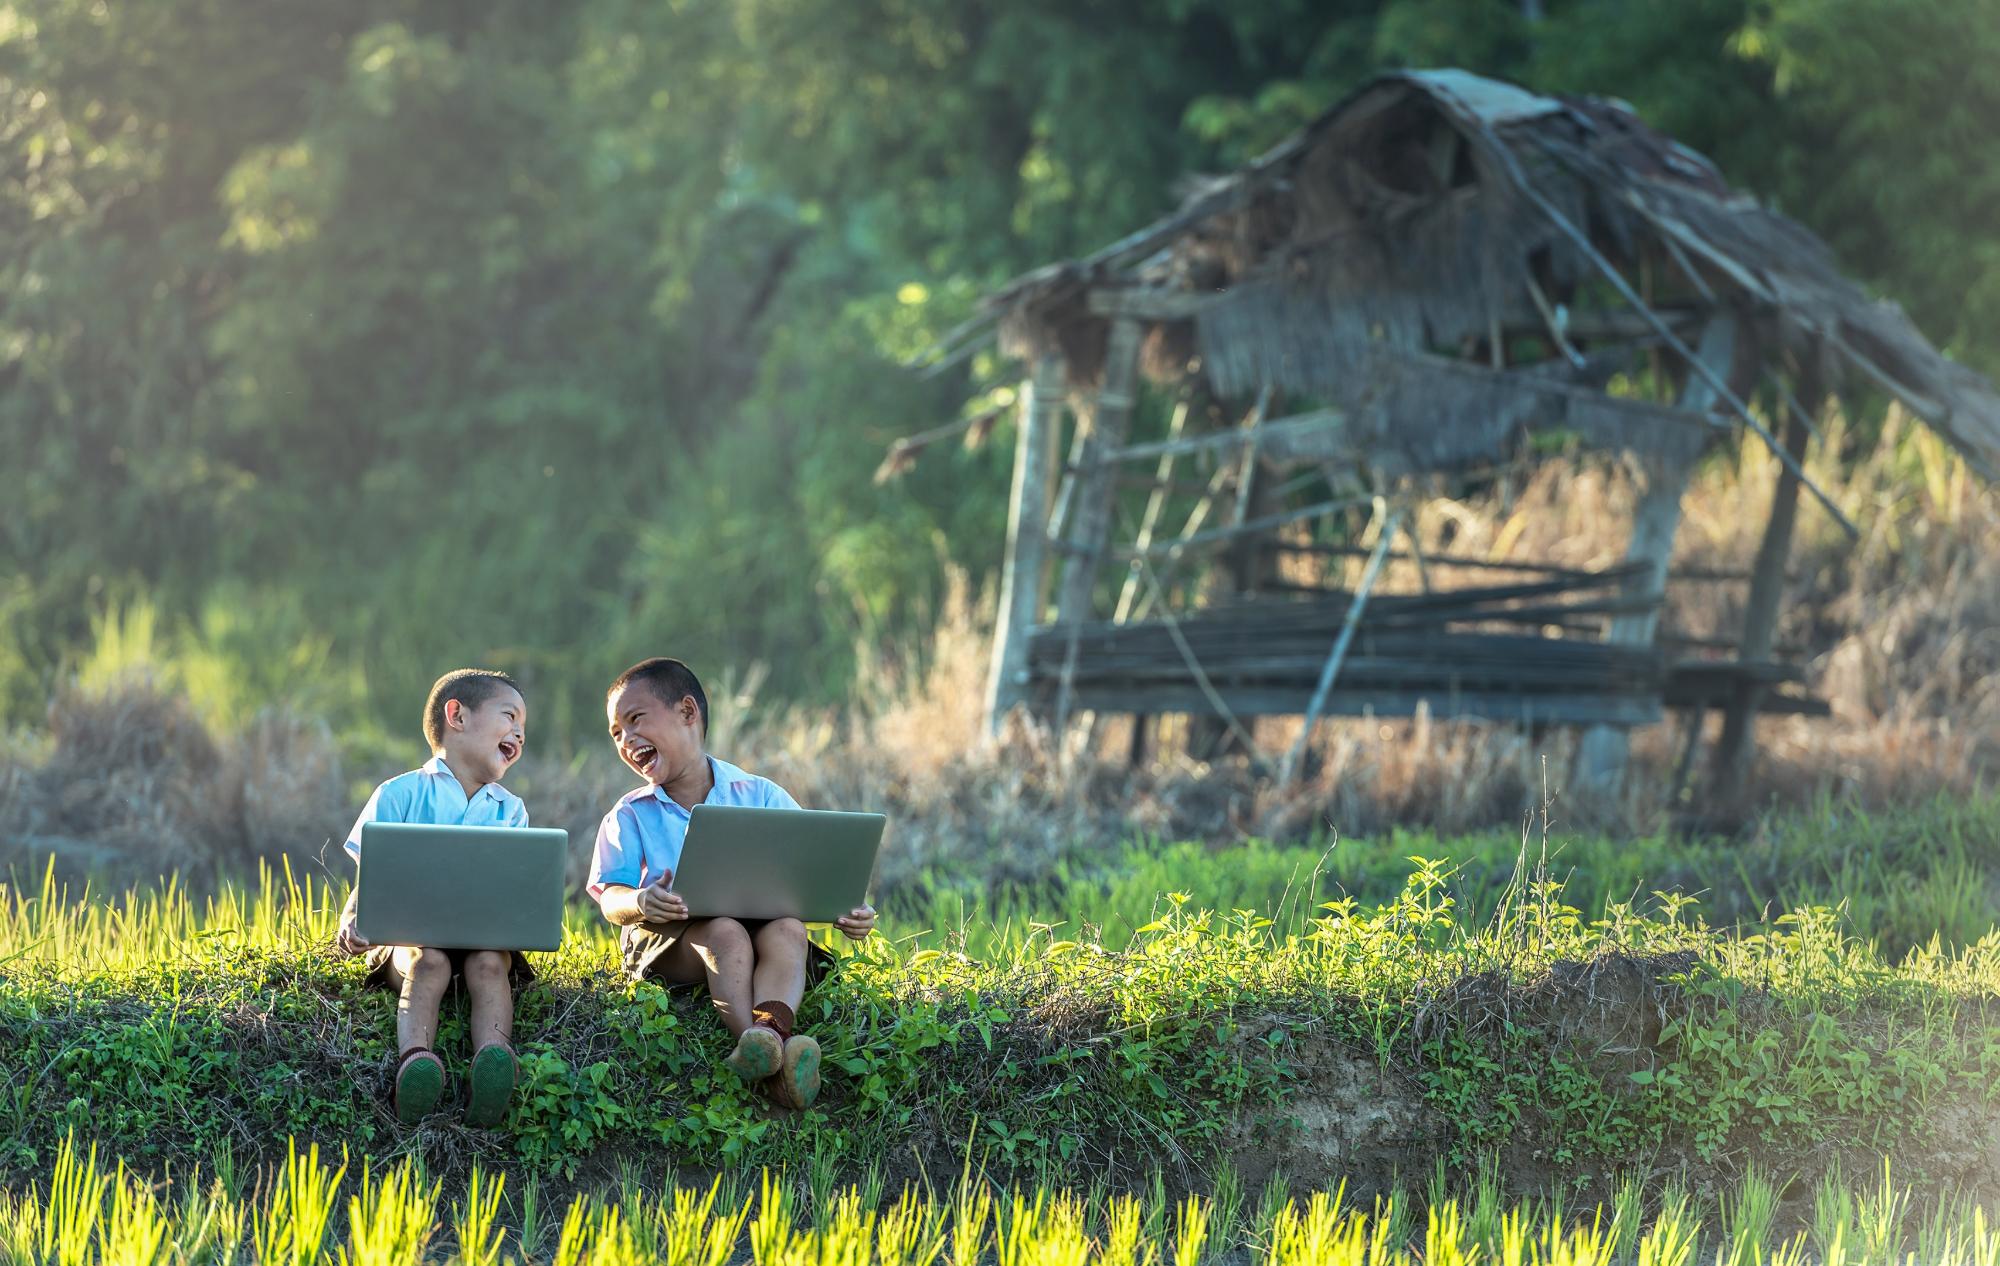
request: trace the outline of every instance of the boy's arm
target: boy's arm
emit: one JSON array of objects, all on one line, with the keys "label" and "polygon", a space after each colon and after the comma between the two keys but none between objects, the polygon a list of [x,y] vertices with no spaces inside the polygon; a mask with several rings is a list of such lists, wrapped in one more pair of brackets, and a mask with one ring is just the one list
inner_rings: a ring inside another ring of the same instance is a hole
[{"label": "boy's arm", "polygon": [[[395,821],[398,817],[395,804],[384,804],[383,792],[388,789],[388,782],[383,782],[369,797],[348,833],[344,847],[357,866],[362,865],[362,828],[373,822]],[[334,928],[334,948],[350,957],[369,947],[354,924],[356,898],[360,898],[360,885],[357,881],[348,891],[348,903],[340,909],[340,924]]]},{"label": "boy's arm", "polygon": [[635,834],[636,824],[622,816],[626,811],[621,806],[606,814],[600,823],[586,887],[607,920],[622,927],[646,922],[663,923],[687,919],[688,913],[683,898],[667,889],[673,878],[673,869],[664,869],[651,883],[641,886],[639,882],[644,876],[643,851]]},{"label": "boy's arm", "polygon": [[641,888],[615,883],[603,885],[597,897],[600,909],[608,921],[621,927],[641,923],[666,923],[687,919],[688,913],[684,900],[668,888],[672,878],[671,873],[664,873],[653,883]]},{"label": "boy's arm", "polygon": [[365,952],[371,944],[359,934],[356,922],[358,891],[357,887],[351,888],[340,917],[335,939],[336,947],[349,956]]},{"label": "boy's arm", "polygon": [[[344,849],[359,867],[362,830],[367,823],[378,821],[401,821],[405,815],[405,810],[395,794],[392,780],[377,786],[359,813],[344,844]],[[359,935],[356,923],[358,890],[358,885],[351,887],[338,924],[335,939],[336,948],[348,955],[359,954],[371,946]]]}]

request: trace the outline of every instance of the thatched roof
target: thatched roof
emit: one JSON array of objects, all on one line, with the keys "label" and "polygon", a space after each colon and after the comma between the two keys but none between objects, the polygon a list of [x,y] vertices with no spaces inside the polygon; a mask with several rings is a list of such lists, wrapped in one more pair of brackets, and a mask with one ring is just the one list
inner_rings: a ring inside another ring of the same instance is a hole
[{"label": "thatched roof", "polygon": [[[1176,212],[1089,256],[1037,268],[987,299],[982,313],[1015,352],[1061,351],[1076,381],[1094,378],[1108,325],[1101,292],[1124,287],[1185,298],[1184,309],[1156,314],[1147,367],[1156,378],[1198,374],[1219,398],[1240,399],[1266,388],[1327,400],[1348,415],[1347,435],[1392,469],[1436,468],[1489,455],[1530,414],[1604,440],[1643,448],[1698,443],[1672,407],[1615,399],[1600,390],[1636,347],[1659,342],[1657,329],[1605,282],[1609,269],[1644,281],[1654,316],[1689,338],[1706,313],[1728,309],[1752,329],[1762,354],[1872,382],[1903,400],[1989,477],[2000,471],[2000,396],[1984,378],[1942,356],[1893,303],[1872,298],[1841,274],[1815,235],[1730,187],[1708,160],[1648,127],[1619,101],[1544,96],[1460,71],[1402,72],[1377,78],[1247,167],[1200,183]],[[1550,355],[1530,366],[1497,365],[1496,331],[1546,331]]]}]

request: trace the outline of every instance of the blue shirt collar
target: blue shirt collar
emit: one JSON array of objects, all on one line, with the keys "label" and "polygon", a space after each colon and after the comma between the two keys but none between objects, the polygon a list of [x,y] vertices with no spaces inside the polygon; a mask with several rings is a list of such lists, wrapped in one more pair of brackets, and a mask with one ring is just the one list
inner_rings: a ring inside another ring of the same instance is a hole
[{"label": "blue shirt collar", "polygon": [[[422,773],[449,778],[456,782],[458,777],[451,769],[442,754],[436,754],[421,767]],[[496,783],[488,783],[481,786],[473,795],[491,794],[495,799],[504,794],[502,788]]]},{"label": "blue shirt collar", "polygon": [[[718,790],[723,786],[725,779],[732,777],[741,777],[740,772],[711,755],[705,754],[711,776],[711,787],[707,795],[701,803],[714,799]],[[664,786],[655,784],[652,789],[653,798],[683,814],[688,813],[665,791]]]}]

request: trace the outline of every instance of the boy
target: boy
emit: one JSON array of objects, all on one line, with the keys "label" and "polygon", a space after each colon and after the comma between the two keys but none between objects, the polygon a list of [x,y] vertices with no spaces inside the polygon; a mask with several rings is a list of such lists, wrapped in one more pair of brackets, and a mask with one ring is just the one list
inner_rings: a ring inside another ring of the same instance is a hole
[{"label": "boy", "polygon": [[[470,997],[471,1066],[467,1123],[486,1129],[497,1125],[505,1114],[518,1070],[510,1044],[513,988],[534,978],[525,958],[517,952],[406,946],[370,946],[357,932],[355,894],[350,893],[335,940],[343,954],[366,954],[369,982],[398,990],[398,1062],[394,1075],[393,1101],[398,1120],[412,1125],[434,1108],[444,1088],[444,1066],[432,1050],[442,998],[455,978],[462,978]],[[344,845],[358,862],[363,826],[370,822],[526,827],[529,822],[524,802],[498,785],[524,748],[526,707],[519,685],[503,672],[462,668],[441,676],[432,688],[423,713],[423,730],[434,755],[423,767],[381,783],[366,802]]]},{"label": "boy", "polygon": [[[820,1050],[813,1037],[793,1033],[796,1011],[807,985],[822,977],[833,955],[810,941],[799,919],[739,920],[725,917],[690,920],[683,898],[668,889],[681,855],[691,808],[699,803],[797,809],[797,802],[779,786],[705,753],[709,703],[695,674],[678,659],[650,658],[617,677],[606,694],[609,734],[622,760],[647,784],[623,797],[601,822],[587,889],[609,921],[620,926],[625,969],[632,977],[676,985],[706,984],[719,1020],[737,1041],[726,1064],[749,1084],[766,1083],[776,1099],[798,1110],[811,1105],[820,1088]],[[852,940],[864,940],[874,928],[876,912],[864,905],[837,920],[835,926]]]}]

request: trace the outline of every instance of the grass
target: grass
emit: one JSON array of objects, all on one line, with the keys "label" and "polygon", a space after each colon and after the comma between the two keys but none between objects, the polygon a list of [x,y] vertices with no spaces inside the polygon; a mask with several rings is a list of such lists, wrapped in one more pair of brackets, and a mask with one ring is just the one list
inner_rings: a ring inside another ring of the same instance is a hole
[{"label": "grass", "polygon": [[1188,892],[1216,910],[1255,909],[1288,932],[1302,931],[1325,901],[1348,896],[1369,905],[1392,900],[1408,879],[1413,856],[1449,863],[1449,887],[1458,908],[1474,921],[1491,918],[1526,868],[1561,880],[1565,900],[1596,917],[1615,904],[1644,904],[1655,890],[1676,892],[1698,903],[1712,924],[1761,926],[1775,913],[1816,905],[1838,910],[1840,929],[1896,957],[1936,940],[1945,946],[1971,945],[2000,924],[2000,893],[1986,877],[2000,869],[2000,796],[1943,797],[1882,812],[1831,800],[1765,819],[1748,839],[1681,839],[1661,834],[1628,839],[1587,832],[1547,844],[1508,830],[1449,837],[1401,828],[1372,839],[1332,839],[1289,845],[1254,839],[1232,847],[1138,841],[1111,855],[1064,859],[1033,881],[992,880],[933,868],[908,878],[884,900],[894,934],[915,936],[919,945],[949,944],[979,958],[1003,954],[1044,927],[1122,949],[1137,928],[1157,916],[1162,893]]},{"label": "grass", "polygon": [[1196,1266],[1225,1263],[1312,1266],[1457,1266],[1494,1262],[1534,1266],[1752,1266],[1813,1261],[1833,1266],[1988,1266],[2000,1260],[2000,1235],[1982,1207],[1961,1201],[1918,1219],[1886,1170],[1874,1188],[1822,1184],[1809,1227],[1780,1227],[1772,1218],[1772,1188],[1752,1175],[1705,1218],[1684,1190],[1668,1187],[1650,1199],[1637,1183],[1623,1184],[1608,1200],[1584,1206],[1546,1198],[1511,1202],[1489,1183],[1456,1190],[1436,1179],[1420,1199],[1401,1187],[1364,1202],[1341,1186],[1295,1195],[1275,1184],[1253,1205],[1221,1190],[1209,1195],[996,1185],[970,1167],[944,1186],[909,1185],[890,1195],[877,1175],[856,1184],[817,1186],[774,1171],[740,1172],[701,1184],[575,1193],[558,1216],[541,1211],[536,1187],[510,1191],[507,1177],[475,1166],[461,1196],[448,1201],[418,1161],[405,1160],[354,1176],[314,1150],[291,1149],[273,1186],[246,1195],[204,1174],[154,1186],[65,1140],[48,1186],[0,1197],[0,1261],[20,1266],[258,1262],[286,1266],[412,1266],[424,1262],[494,1266],[503,1261],[602,1266],[663,1262],[684,1266],[723,1266],[746,1252],[760,1265],[1043,1266]]},{"label": "grass", "polygon": [[[1482,909],[1459,901],[1453,865],[1431,858],[1380,904],[1295,889],[1289,906],[1212,913],[1177,891],[1115,944],[1041,918],[987,935],[989,957],[964,954],[961,930],[873,941],[807,1000],[803,1019],[825,1044],[832,1081],[820,1106],[798,1117],[777,1113],[717,1069],[723,1042],[701,999],[619,981],[611,929],[584,911],[518,1007],[523,1083],[504,1132],[467,1132],[450,1113],[411,1131],[394,1124],[377,1091],[389,1058],[393,999],[361,988],[361,966],[325,955],[338,893],[276,877],[197,901],[173,884],[105,903],[16,891],[0,914],[0,1165],[17,1178],[44,1172],[62,1137],[79,1130],[144,1165],[274,1164],[273,1139],[356,1149],[357,1163],[412,1152],[442,1155],[455,1174],[472,1158],[574,1177],[604,1164],[702,1156],[713,1164],[804,1166],[826,1156],[905,1173],[981,1156],[997,1175],[1041,1179],[1082,1166],[1128,1182],[1159,1166],[1190,1184],[1228,1155],[1260,1155],[1270,1170],[1310,1162],[1309,1106],[1341,1077],[1401,1112],[1426,1153],[1462,1159],[1494,1147],[1530,1147],[1547,1170],[1594,1183],[1640,1155],[1727,1168],[1748,1158],[1818,1172],[1840,1155],[1909,1157],[1915,1178],[1949,1178],[1926,1160],[1939,1129],[1984,1123],[2000,1045],[1988,1011],[2000,988],[2000,933],[1955,948],[1933,943],[1894,961],[1842,931],[1836,911],[1810,906],[1728,934],[1715,934],[1674,894],[1584,914],[1557,883],[1522,871]],[[463,1017],[449,1008],[439,1044],[450,1059],[462,1044]]]},{"label": "grass", "polygon": [[[0,899],[0,1188],[0,1261],[731,1260],[750,1250],[761,1261],[1458,1261],[1786,1261],[1995,1260],[1985,1214],[1967,1195],[2000,1181],[1988,1157],[2000,1070],[2000,943],[1983,883],[1969,895],[1950,876],[1988,873],[2000,806],[1975,797],[1885,815],[1833,804],[1770,821],[1748,843],[1454,838],[1408,833],[1320,848],[1136,843],[1101,868],[1072,858],[1038,881],[977,887],[930,871],[887,901],[886,936],[854,952],[801,1012],[828,1052],[829,1087],[811,1113],[781,1113],[718,1070],[724,1042],[702,999],[620,981],[612,930],[586,906],[517,1008],[522,1085],[503,1130],[468,1131],[452,1109],[405,1129],[383,1104],[394,1002],[324,950],[344,891],[266,868],[256,883],[196,893],[172,880],[107,898],[68,894],[51,874]],[[463,1062],[463,1008],[449,1006],[439,1043],[449,1062]]]}]

